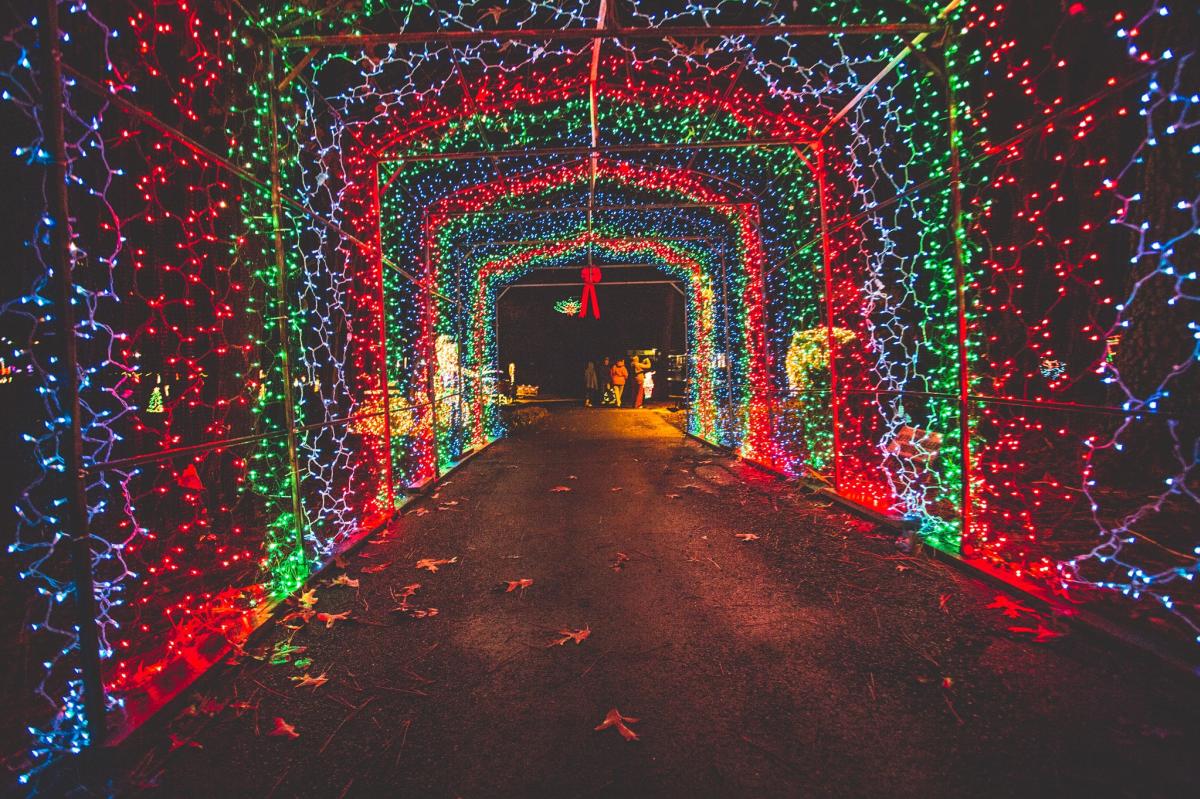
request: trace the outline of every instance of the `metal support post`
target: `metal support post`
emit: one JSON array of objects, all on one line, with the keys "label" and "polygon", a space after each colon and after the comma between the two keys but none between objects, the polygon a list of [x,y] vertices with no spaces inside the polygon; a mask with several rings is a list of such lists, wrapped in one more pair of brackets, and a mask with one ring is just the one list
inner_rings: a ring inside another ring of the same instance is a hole
[{"label": "metal support post", "polygon": [[831,424],[833,451],[833,487],[835,491],[842,487],[840,456],[840,400],[836,364],[836,342],[832,288],[832,269],[828,235],[826,174],[825,170],[824,149],[823,145],[816,148],[820,230],[821,234],[827,335],[827,352],[830,374]]},{"label": "metal support post", "polygon": [[276,55],[272,48],[269,66],[269,117],[271,142],[270,153],[270,193],[276,272],[275,278],[276,306],[275,321],[280,350],[280,368],[283,387],[284,420],[291,480],[291,501],[294,531],[298,548],[304,553],[304,529],[299,487],[300,478],[298,462],[292,375],[288,343],[289,337],[287,318],[287,272],[282,230],[282,196],[280,186],[278,116],[275,67]]},{"label": "metal support post", "polygon": [[53,268],[61,365],[61,409],[69,418],[69,428],[60,442],[67,488],[66,530],[70,536],[70,558],[79,633],[79,653],[89,746],[103,745],[106,737],[105,694],[101,673],[91,550],[83,463],[77,344],[75,327],[72,230],[67,186],[68,164],[65,141],[64,99],[57,0],[46,0],[40,34],[42,51],[45,56],[42,93],[46,143],[52,157],[47,178],[51,242],[50,255]]},{"label": "metal support post", "polygon": [[961,163],[958,138],[956,99],[953,84],[953,78],[943,50],[943,66],[946,77],[947,129],[949,140],[949,162],[952,215],[953,254],[956,290],[956,324],[957,330],[960,456],[962,473],[961,477],[960,546],[965,554],[968,547],[972,508],[972,481],[970,405],[970,381],[968,343],[969,329],[967,317],[965,256],[963,244],[965,239],[961,190]]}]

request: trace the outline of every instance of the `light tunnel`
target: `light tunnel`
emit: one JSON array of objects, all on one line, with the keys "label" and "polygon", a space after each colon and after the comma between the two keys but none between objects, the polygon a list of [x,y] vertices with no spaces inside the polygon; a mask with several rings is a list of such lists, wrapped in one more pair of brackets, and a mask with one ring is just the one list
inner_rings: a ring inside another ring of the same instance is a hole
[{"label": "light tunnel", "polygon": [[[14,497],[14,598],[33,620],[35,667],[16,718],[31,740],[31,772],[65,752],[125,736],[233,649],[317,573],[506,431],[485,376],[499,368],[494,318],[499,291],[534,271],[639,263],[679,281],[685,296],[688,432],[779,475],[906,531],[946,556],[1021,586],[1153,622],[1179,641],[1200,636],[1193,516],[1197,506],[1195,188],[1175,180],[1195,159],[1194,47],[1159,0],[1133,0],[1104,15],[1085,4],[924,2],[528,2],[482,9],[454,2],[329,4],[130,1],[129,13],[58,2],[55,21],[25,19],[6,40],[3,93],[24,187],[39,199],[13,243],[32,278],[5,296],[3,320],[23,348],[38,399],[22,444],[33,466]],[[60,33],[61,74],[39,60],[48,24]]]}]

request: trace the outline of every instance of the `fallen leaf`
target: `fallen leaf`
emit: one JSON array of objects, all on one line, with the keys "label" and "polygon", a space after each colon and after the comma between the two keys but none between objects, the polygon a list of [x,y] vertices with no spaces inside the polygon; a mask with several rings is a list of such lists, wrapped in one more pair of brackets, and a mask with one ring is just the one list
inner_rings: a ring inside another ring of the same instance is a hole
[{"label": "fallen leaf", "polygon": [[624,564],[630,560],[629,556],[622,552],[617,552],[611,562],[609,567],[618,572],[624,568]]},{"label": "fallen leaf", "polygon": [[361,568],[361,572],[372,574],[381,572],[388,568],[391,564],[391,561],[375,564]]},{"label": "fallen leaf", "polygon": [[1002,614],[1010,618],[1019,618],[1024,612],[1035,616],[1038,612],[1031,608],[1025,606],[1005,595],[997,595],[991,604],[985,606],[989,609],[997,609],[1001,610]]},{"label": "fallen leaf", "polygon": [[948,676],[943,676],[941,685],[943,689],[949,690],[953,688],[954,684],[952,678]]},{"label": "fallen leaf", "polygon": [[412,515],[422,516],[427,515],[430,511],[426,508],[422,507],[418,508],[411,512]]},{"label": "fallen leaf", "polygon": [[327,672],[323,672],[319,675],[313,676],[307,673],[301,676],[294,676],[290,678],[297,685],[294,687],[310,687],[317,688],[325,684],[328,680],[326,676]]},{"label": "fallen leaf", "polygon": [[315,588],[310,590],[303,592],[297,600],[301,607],[307,609],[311,609],[318,601]]},{"label": "fallen leaf", "polygon": [[[297,630],[310,621],[315,614],[315,610],[303,609],[294,611],[286,615],[279,620],[279,624],[293,630]],[[289,623],[297,619],[301,622],[296,625]]]},{"label": "fallen leaf", "polygon": [[912,570],[912,566],[907,566],[903,564],[897,564],[895,569],[899,572],[903,572]]},{"label": "fallen leaf", "polygon": [[316,618],[325,623],[327,629],[331,628],[339,621],[349,620],[350,616],[350,611],[333,614],[327,613],[317,613]]},{"label": "fallen leaf", "polygon": [[570,492],[572,489],[569,487],[560,485],[555,487],[550,490],[553,492]]},{"label": "fallen leaf", "polygon": [[284,640],[276,643],[271,653],[270,662],[273,665],[280,665],[289,661],[292,655],[301,653],[305,651],[306,647],[300,646],[294,646]]},{"label": "fallen leaf", "polygon": [[1064,635],[1064,633],[1047,627],[1043,624],[1039,623],[1036,628],[1011,626],[1007,629],[1013,633],[1033,635],[1033,641],[1040,643],[1049,641]]},{"label": "fallen leaf", "polygon": [[534,584],[534,580],[531,578],[521,578],[514,581],[506,581],[506,587],[505,592],[510,593],[520,588],[523,591]]},{"label": "fallen leaf", "polygon": [[304,657],[306,658],[300,658],[294,661],[293,664],[294,667],[300,669],[307,669],[313,662],[311,658]]},{"label": "fallen leaf", "polygon": [[424,609],[413,609],[409,611],[409,615],[413,618],[425,618],[438,615],[438,608],[426,608]]},{"label": "fallen leaf", "polygon": [[568,480],[576,480],[577,478],[577,476],[572,474],[573,475],[568,475]]},{"label": "fallen leaf", "polygon": [[547,644],[547,647],[558,645],[561,646],[572,640],[578,645],[590,636],[590,627],[586,627],[578,630],[561,629],[558,631],[561,638],[556,639]]},{"label": "fallen leaf", "polygon": [[680,498],[681,496],[680,494],[670,493],[665,495],[667,498],[676,499]]},{"label": "fallen leaf", "polygon": [[343,569],[347,567],[347,563],[344,556],[340,554],[334,556],[333,562],[336,567]]},{"label": "fallen leaf", "polygon": [[441,565],[442,566],[456,563],[458,559],[456,555],[455,557],[448,559],[435,559],[429,558],[418,560],[414,567],[418,569],[427,569],[432,573],[436,573]]},{"label": "fallen leaf", "polygon": [[421,587],[421,583],[414,583],[405,586],[400,592],[398,596],[405,597],[412,597]]},{"label": "fallen leaf", "polygon": [[612,492],[619,492],[623,490],[623,488],[618,486],[619,487],[613,487],[609,490]]},{"label": "fallen leaf", "polygon": [[755,534],[751,533],[739,533],[734,536],[744,542],[759,540],[759,536]]},{"label": "fallen leaf", "polygon": [[240,717],[246,712],[252,710],[257,710],[258,706],[258,702],[252,703],[247,700],[240,700],[230,704],[229,707],[235,711],[235,715]]},{"label": "fallen leaf", "polygon": [[357,579],[351,578],[345,574],[341,574],[331,582],[331,586],[345,586],[353,588],[359,588],[361,582]]},{"label": "fallen leaf", "polygon": [[273,736],[285,736],[292,739],[295,739],[300,737],[293,726],[289,724],[281,717],[275,717],[274,722],[274,728],[267,734]]},{"label": "fallen leaf", "polygon": [[602,722],[593,729],[596,731],[602,731],[611,727],[615,727],[618,733],[627,741],[632,741],[639,740],[639,735],[626,724],[638,723],[638,718],[623,716],[617,708],[612,708],[607,714]]},{"label": "fallen leaf", "polygon": [[203,749],[203,745],[191,739],[184,739],[174,733],[169,733],[170,747],[170,752],[183,747],[190,747],[199,749]]},{"label": "fallen leaf", "polygon": [[948,613],[948,601],[951,595],[949,594],[941,594],[939,598],[939,608],[943,613]]},{"label": "fallen leaf", "polygon": [[198,705],[198,710],[201,714],[211,717],[221,712],[227,705],[216,698],[206,697],[202,697]]}]

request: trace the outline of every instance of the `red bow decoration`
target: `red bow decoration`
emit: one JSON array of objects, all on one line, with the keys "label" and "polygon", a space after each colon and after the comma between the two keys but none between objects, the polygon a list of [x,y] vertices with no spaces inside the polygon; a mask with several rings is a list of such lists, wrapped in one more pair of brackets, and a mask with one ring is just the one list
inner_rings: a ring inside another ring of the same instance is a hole
[{"label": "red bow decoration", "polygon": [[578,317],[586,317],[589,299],[591,300],[594,318],[599,319],[600,315],[595,285],[601,281],[601,272],[599,268],[594,266],[587,266],[580,271],[584,284]]}]

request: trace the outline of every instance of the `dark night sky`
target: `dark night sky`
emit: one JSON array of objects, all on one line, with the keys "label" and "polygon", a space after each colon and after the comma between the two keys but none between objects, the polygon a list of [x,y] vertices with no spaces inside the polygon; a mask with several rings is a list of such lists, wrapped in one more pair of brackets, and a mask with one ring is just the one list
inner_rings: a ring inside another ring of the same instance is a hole
[{"label": "dark night sky", "polygon": [[[582,374],[586,361],[611,356],[624,356],[628,349],[656,348],[665,353],[683,353],[685,346],[683,298],[669,285],[618,286],[600,284],[597,289],[601,319],[569,317],[554,310],[555,301],[579,297],[582,287],[540,288],[512,288],[499,303],[499,346],[502,369],[511,361],[517,364],[517,382],[539,384],[542,394],[580,395],[582,388]],[[666,376],[661,370],[656,377],[662,378]]]}]

